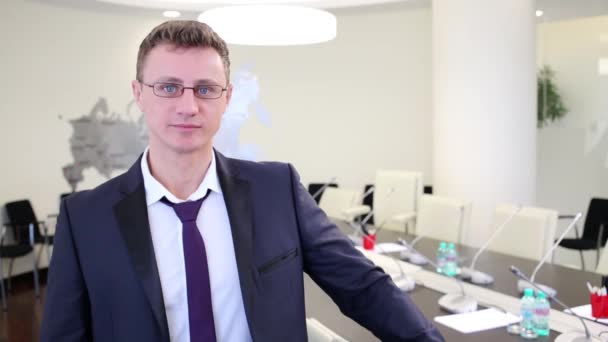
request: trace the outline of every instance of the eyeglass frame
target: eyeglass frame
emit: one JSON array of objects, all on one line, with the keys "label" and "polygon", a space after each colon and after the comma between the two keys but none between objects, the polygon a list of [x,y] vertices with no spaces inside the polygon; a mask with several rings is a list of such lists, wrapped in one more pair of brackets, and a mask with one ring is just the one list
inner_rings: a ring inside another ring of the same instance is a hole
[{"label": "eyeglass frame", "polygon": [[[193,90],[193,96],[200,99],[208,100],[217,99],[221,98],[224,92],[228,90],[228,87],[221,88],[221,92],[220,92],[218,97],[212,97],[214,98],[206,97],[201,97],[197,95],[196,88],[201,87],[222,87],[221,85],[213,84],[209,84],[199,85],[192,87],[187,87],[183,85],[178,83],[166,82],[155,82],[151,84],[146,83],[138,80],[139,83],[148,87],[152,88],[154,95],[158,97],[165,98],[177,98],[181,97],[186,89],[190,89]],[[176,86],[182,89],[179,96],[162,96],[157,94],[154,86],[158,84],[163,84]]]}]

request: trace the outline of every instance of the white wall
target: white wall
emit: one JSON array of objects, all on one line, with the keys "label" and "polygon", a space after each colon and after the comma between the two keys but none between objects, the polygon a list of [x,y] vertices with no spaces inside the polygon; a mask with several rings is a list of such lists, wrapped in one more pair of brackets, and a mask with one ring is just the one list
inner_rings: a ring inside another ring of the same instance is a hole
[{"label": "white wall", "polygon": [[[401,168],[419,170],[430,176],[431,157],[430,112],[430,9],[408,10],[392,5],[389,9],[376,8],[372,11],[352,10],[338,12],[339,32],[336,41],[316,46],[280,48],[231,47],[234,69],[251,62],[261,85],[261,101],[271,113],[272,126],[269,130],[252,118],[242,130],[242,142],[260,144],[267,159],[293,162],[301,174],[303,182],[323,181],[335,174],[342,185],[356,187],[372,181],[376,168]],[[130,82],[134,77],[137,46],[149,30],[163,20],[159,18],[139,17],[58,7],[18,0],[3,0],[4,18],[0,23],[0,69],[4,82],[0,96],[0,143],[3,162],[0,171],[0,203],[29,197],[40,219],[58,210],[59,194],[70,190],[62,174],[62,167],[72,162],[69,141],[73,129],[67,120],[88,114],[100,96],[107,98],[110,112],[124,113],[131,98]],[[88,169],[79,189],[94,187],[106,180],[93,169]]]},{"label": "white wall", "polygon": [[[608,44],[601,39],[607,34],[608,17],[604,16],[540,24],[538,32],[539,52],[539,65],[544,64],[550,65],[556,71],[556,83],[561,92],[564,103],[570,111],[564,119],[539,130],[538,139],[538,205],[556,209],[562,214],[570,214],[586,210],[591,197],[608,197],[608,170],[606,162],[608,158],[608,131],[602,131],[608,121],[608,76],[598,74],[598,58],[608,58]],[[557,249],[556,262],[580,266],[578,254],[564,249]],[[586,150],[586,141],[596,135],[600,138],[594,148]],[[594,253],[587,253],[587,267],[595,268]],[[568,222],[562,222],[558,234],[562,232]]]}]

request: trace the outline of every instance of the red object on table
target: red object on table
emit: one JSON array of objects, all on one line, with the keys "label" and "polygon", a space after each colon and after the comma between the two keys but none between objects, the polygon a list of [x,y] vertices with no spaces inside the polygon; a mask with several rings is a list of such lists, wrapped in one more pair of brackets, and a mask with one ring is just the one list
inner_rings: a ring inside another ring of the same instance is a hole
[{"label": "red object on table", "polygon": [[600,296],[596,294],[591,294],[590,296],[592,316],[595,318],[608,318],[608,296]]},{"label": "red object on table", "polygon": [[375,234],[372,234],[368,235],[363,235],[363,248],[366,250],[373,250],[374,248],[375,243],[376,239],[376,235]]}]

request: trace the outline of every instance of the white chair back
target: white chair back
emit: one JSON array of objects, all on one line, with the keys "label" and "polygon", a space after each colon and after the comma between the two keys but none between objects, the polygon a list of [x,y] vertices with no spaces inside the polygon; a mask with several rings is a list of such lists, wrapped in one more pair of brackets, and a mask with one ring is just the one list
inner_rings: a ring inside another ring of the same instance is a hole
[{"label": "white chair back", "polygon": [[360,191],[329,187],[324,190],[321,196],[319,203],[319,207],[325,212],[327,216],[333,219],[345,220],[346,219],[343,213],[344,210],[355,206],[361,204],[362,193]]},{"label": "white chair back", "polygon": [[313,318],[308,318],[306,319],[308,338],[308,342],[347,342],[347,341],[322,324],[317,320]]},{"label": "white chair back", "polygon": [[457,243],[462,243],[469,223],[472,205],[471,202],[467,202],[462,200],[451,198],[425,194],[420,197],[416,225],[416,234],[419,235],[436,239],[442,241]]},{"label": "white chair back", "polygon": [[[507,225],[488,247],[488,249],[498,252],[515,256],[536,260],[540,260],[551,247],[555,236],[558,214],[556,210],[533,207],[523,207]],[[496,207],[492,224],[492,232],[508,218],[518,208],[510,204],[504,204]]]},{"label": "white chair back", "polygon": [[405,231],[405,224],[398,222],[391,222],[391,219],[398,215],[409,214],[414,214],[417,212],[419,196],[421,196],[423,187],[422,177],[422,173],[418,172],[401,171],[393,170],[378,170],[376,173],[374,195],[373,200],[374,220],[375,226],[383,226],[384,228],[399,231]]}]

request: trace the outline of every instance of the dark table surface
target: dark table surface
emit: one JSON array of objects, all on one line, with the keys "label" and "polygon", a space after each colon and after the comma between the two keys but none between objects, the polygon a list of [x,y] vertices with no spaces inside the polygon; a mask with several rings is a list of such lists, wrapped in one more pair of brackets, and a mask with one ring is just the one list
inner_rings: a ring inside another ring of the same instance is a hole
[{"label": "dark table surface", "polygon": [[[310,278],[306,276],[305,285],[307,316],[315,318],[350,342],[368,341],[379,341],[371,333],[341,313],[338,308],[331,300]],[[547,263],[541,268],[536,277],[535,281],[551,286],[557,290],[557,298],[569,306],[589,304],[589,293],[586,286],[587,281],[596,285],[600,284],[601,278],[599,274],[564,267]],[[509,270],[509,265],[514,265],[529,276],[537,265],[537,261],[517,257],[489,251],[485,251],[479,258],[476,264],[476,269],[493,275],[495,279],[495,283],[484,287],[515,297],[520,297],[517,288],[517,279]],[[509,335],[504,327],[471,334],[464,334],[440,324],[435,323],[447,341],[526,341],[517,336]],[[409,295],[428,319],[432,319],[437,316],[449,314],[438,307],[438,300],[444,294],[421,286],[417,286]],[[421,238],[416,245],[416,249],[433,260],[438,246],[439,241],[427,238]],[[410,242],[413,238],[397,232],[385,230],[378,233],[378,241],[383,242],[396,241],[400,236]],[[464,260],[461,266],[468,266],[477,249],[461,245],[457,245],[460,260]],[[536,341],[552,341],[560,334],[552,330],[548,338],[540,338]],[[340,228],[345,232],[351,231],[347,226],[339,224]],[[563,310],[556,303],[552,303],[552,309]],[[428,270],[432,270],[431,266],[424,266]]]}]

